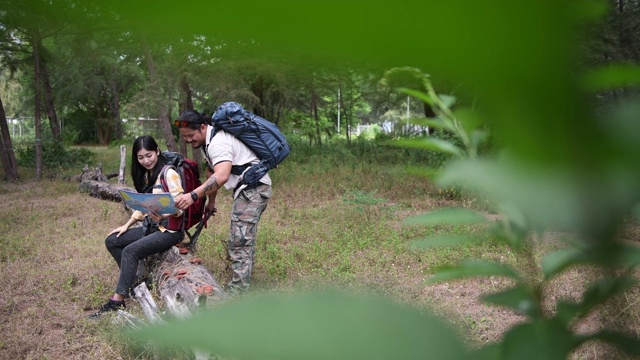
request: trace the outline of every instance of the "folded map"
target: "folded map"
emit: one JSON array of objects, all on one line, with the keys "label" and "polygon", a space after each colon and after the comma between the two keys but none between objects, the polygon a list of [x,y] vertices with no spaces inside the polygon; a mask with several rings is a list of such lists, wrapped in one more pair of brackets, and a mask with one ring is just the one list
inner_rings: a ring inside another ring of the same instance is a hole
[{"label": "folded map", "polygon": [[146,193],[139,193],[120,189],[122,190],[118,190],[123,200],[132,209],[141,211],[145,213],[155,212],[159,214],[172,214],[178,212],[171,194],[167,193],[158,194]]}]

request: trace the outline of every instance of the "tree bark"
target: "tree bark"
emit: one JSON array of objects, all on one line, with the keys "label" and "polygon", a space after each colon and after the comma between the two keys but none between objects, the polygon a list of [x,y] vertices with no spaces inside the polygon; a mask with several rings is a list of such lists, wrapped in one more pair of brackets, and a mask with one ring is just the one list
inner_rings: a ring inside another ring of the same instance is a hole
[{"label": "tree bark", "polygon": [[126,149],[125,145],[121,145],[120,148],[120,164],[118,178],[118,184],[121,185],[125,185],[126,181],[125,180],[125,174],[126,154]]},{"label": "tree bark", "polygon": [[179,244],[160,254],[160,260],[154,271],[155,276],[154,280],[165,303],[171,309],[178,309],[178,312],[193,312],[214,303],[229,297],[206,267],[202,264],[202,260],[183,244]]},{"label": "tree bark", "polygon": [[[169,106],[167,106],[167,101],[171,102],[171,98],[168,93],[166,97],[160,96],[159,111],[159,120],[167,146],[170,151],[178,151],[177,145],[175,139],[171,130]],[[147,66],[151,83],[161,88],[158,80],[157,82],[157,74],[155,65],[152,54],[147,44],[143,38],[142,43],[144,50]]]},{"label": "tree bark", "polygon": [[86,193],[90,196],[105,200],[117,202],[123,202],[118,190],[122,190],[135,191],[135,189],[126,186],[118,185],[113,185],[107,182],[102,181],[90,180],[83,180],[80,185],[80,191]]},{"label": "tree bark", "polygon": [[[53,93],[49,78],[47,67],[45,62],[40,61],[41,74],[41,78],[44,91],[45,105],[49,121],[50,128],[53,135],[56,140],[61,140],[61,129],[60,125],[55,108],[54,103]],[[40,44],[38,48],[42,48]]]},{"label": "tree bark", "polygon": [[[193,110],[193,106],[192,93],[186,75],[183,75],[180,82],[181,94],[178,103],[178,113],[181,114],[187,110]],[[180,153],[188,157],[188,150],[187,145],[183,138],[179,136],[179,141]]]},{"label": "tree bark", "polygon": [[42,135],[41,112],[41,84],[40,49],[41,40],[40,39],[39,31],[36,26],[32,32],[32,46],[33,50],[34,72],[34,112],[35,134],[35,152],[36,172],[35,176],[37,181],[42,180]]},{"label": "tree bark", "polygon": [[123,135],[123,129],[120,114],[120,101],[117,82],[111,77],[107,76],[107,74],[104,74],[105,82],[109,89],[105,89],[106,94],[111,94],[111,96],[105,95],[104,97],[114,120],[113,126],[115,131],[115,139],[121,139]]},{"label": "tree bark", "polygon": [[312,118],[315,120],[316,134],[317,139],[316,140],[318,145],[320,146],[322,145],[321,134],[318,112],[318,104],[317,97],[315,89],[314,79],[312,75],[311,82],[311,110]]},{"label": "tree bark", "polygon": [[[179,111],[177,112],[181,113],[187,110],[194,110],[192,91],[189,83],[186,77],[187,76],[183,76],[180,83],[181,93],[178,103]],[[191,152],[192,154],[190,158],[194,160],[198,165],[202,164],[202,153],[200,150],[191,148]],[[179,137],[180,152],[188,157],[188,146],[182,137]]]},{"label": "tree bark", "polygon": [[[167,146],[170,151],[178,151],[178,147],[175,140],[171,127],[170,111],[168,106],[164,105],[166,101],[160,106],[160,116],[159,120],[161,125],[166,142]],[[170,95],[168,100],[170,103]]]},{"label": "tree bark", "polygon": [[18,179],[17,170],[17,163],[8,126],[5,112],[1,97],[0,100],[0,120],[1,142],[2,148],[0,152],[2,163],[4,170],[6,179],[13,181]]}]

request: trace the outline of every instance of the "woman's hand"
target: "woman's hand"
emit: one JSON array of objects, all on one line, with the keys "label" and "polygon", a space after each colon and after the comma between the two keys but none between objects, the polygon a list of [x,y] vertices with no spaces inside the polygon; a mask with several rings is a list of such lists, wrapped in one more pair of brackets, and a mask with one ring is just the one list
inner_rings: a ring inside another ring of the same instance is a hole
[{"label": "woman's hand", "polygon": [[118,237],[127,231],[129,227],[128,225],[123,225],[121,226],[116,228],[111,231],[108,235],[115,234],[113,233],[118,233],[117,237]]},{"label": "woman's hand", "polygon": [[176,214],[159,214],[156,212],[151,212],[147,214],[156,222],[159,223],[166,218],[174,216]]}]

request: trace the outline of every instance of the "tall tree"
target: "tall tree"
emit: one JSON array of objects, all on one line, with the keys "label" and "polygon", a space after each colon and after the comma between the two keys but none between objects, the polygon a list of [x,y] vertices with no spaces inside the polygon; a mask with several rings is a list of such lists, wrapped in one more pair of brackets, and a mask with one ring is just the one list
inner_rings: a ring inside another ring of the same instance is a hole
[{"label": "tall tree", "polygon": [[[54,103],[54,96],[49,74],[47,67],[47,62],[43,61],[40,61],[40,70],[41,88],[44,94],[44,101],[51,132],[55,139],[60,140],[61,138],[61,126]],[[44,48],[41,43],[38,47],[40,52],[44,52]]]},{"label": "tall tree", "polygon": [[52,51],[56,61],[51,62],[52,79],[58,84],[56,91],[57,101],[66,111],[73,123],[67,123],[75,130],[80,132],[84,140],[90,139],[95,141],[96,135],[100,144],[105,145],[115,139],[119,139],[123,136],[122,116],[123,108],[141,87],[143,76],[138,64],[140,56],[138,44],[134,45],[130,36],[116,28],[106,26],[106,19],[98,19],[86,24],[75,23],[70,26],[65,36],[56,38]]},{"label": "tall tree", "polygon": [[31,38],[31,42],[33,50],[34,72],[34,112],[35,134],[35,152],[36,172],[35,174],[36,180],[41,180],[42,176],[42,135],[41,112],[41,81],[40,50],[39,45],[41,42],[39,35],[39,30],[35,26],[29,33]]},{"label": "tall tree", "polygon": [[12,50],[18,48],[23,48],[27,43],[31,50],[26,56],[22,55],[25,60],[30,56],[33,73],[34,113],[35,130],[36,136],[35,141],[36,179],[42,179],[42,132],[41,115],[43,103],[45,105],[49,116],[51,131],[54,137],[60,138],[60,126],[58,122],[53,101],[52,87],[50,85],[46,64],[47,58],[47,52],[44,45],[43,40],[54,35],[66,25],[67,10],[72,9],[67,1],[53,3],[45,0],[34,0],[26,2],[15,0],[5,0],[0,5],[0,22],[4,31],[11,35],[1,37],[5,44],[4,49]]},{"label": "tall tree", "polygon": [[158,100],[158,106],[159,120],[165,139],[168,149],[172,151],[178,151],[178,150],[174,135],[171,128],[170,120],[170,113],[171,95],[163,91],[166,87],[158,73],[152,52],[146,40],[142,37],[141,42],[147,67],[150,82],[155,90],[156,96]]},{"label": "tall tree", "polygon": [[1,97],[0,97],[0,121],[1,143],[2,149],[0,149],[0,155],[5,174],[5,178],[12,181],[18,179],[17,167],[17,163],[9,130],[7,123],[7,119]]}]

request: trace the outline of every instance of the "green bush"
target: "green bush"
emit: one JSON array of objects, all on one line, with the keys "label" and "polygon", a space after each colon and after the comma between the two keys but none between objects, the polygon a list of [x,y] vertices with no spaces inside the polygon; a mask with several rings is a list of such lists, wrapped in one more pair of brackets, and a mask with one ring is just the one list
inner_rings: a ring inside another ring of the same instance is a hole
[{"label": "green bush", "polygon": [[[63,141],[51,139],[45,139],[42,143],[42,158],[43,166],[47,168],[70,168],[75,166],[94,162],[96,155],[93,151],[85,148],[73,148],[65,146]],[[27,167],[35,167],[36,150],[35,141],[31,142],[22,142],[17,144],[16,149],[19,165]]]}]

